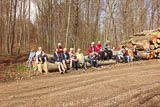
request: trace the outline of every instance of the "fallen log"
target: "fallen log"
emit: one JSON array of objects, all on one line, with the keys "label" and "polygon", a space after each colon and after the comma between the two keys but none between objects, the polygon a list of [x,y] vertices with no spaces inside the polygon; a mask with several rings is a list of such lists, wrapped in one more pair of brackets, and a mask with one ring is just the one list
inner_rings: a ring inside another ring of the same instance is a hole
[{"label": "fallen log", "polygon": [[138,57],[141,59],[143,59],[148,60],[150,57],[150,53],[147,53],[143,51],[139,51],[138,53]]},{"label": "fallen log", "polygon": [[[50,70],[50,72],[53,71],[58,71],[58,68],[56,64],[48,62],[47,61],[44,65],[46,69],[47,67],[49,72]],[[115,60],[111,60],[109,61],[99,62],[97,63],[101,66],[113,64],[116,64],[116,61]],[[91,64],[87,62],[87,67],[91,67]]]}]

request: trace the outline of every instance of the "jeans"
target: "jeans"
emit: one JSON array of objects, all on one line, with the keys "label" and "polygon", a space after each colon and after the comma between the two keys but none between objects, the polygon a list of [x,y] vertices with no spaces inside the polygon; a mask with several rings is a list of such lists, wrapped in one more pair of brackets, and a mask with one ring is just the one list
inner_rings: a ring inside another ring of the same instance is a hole
[{"label": "jeans", "polygon": [[126,63],[130,62],[130,56],[125,56],[125,61]]},{"label": "jeans", "polygon": [[97,67],[98,67],[97,61],[92,59],[89,59],[89,62],[92,66]]}]

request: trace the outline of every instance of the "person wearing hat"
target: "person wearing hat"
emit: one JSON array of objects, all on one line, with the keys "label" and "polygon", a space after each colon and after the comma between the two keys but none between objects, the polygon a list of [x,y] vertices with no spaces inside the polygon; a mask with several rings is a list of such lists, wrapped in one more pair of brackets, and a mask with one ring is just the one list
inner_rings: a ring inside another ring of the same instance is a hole
[{"label": "person wearing hat", "polygon": [[58,47],[57,45],[58,52],[61,52],[59,53],[63,52],[63,48],[61,43],[58,43]]},{"label": "person wearing hat", "polygon": [[93,41],[88,48],[88,55],[90,55],[90,53],[95,52],[95,43]]}]

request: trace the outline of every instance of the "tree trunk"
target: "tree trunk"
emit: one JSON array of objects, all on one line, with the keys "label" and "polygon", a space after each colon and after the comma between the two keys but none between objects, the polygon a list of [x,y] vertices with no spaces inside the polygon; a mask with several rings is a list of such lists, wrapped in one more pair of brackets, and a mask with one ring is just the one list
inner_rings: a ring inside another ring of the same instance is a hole
[{"label": "tree trunk", "polygon": [[71,8],[72,0],[69,0],[69,4],[68,17],[68,21],[67,26],[66,35],[65,46],[67,49],[68,43],[68,37],[70,24],[71,12]]}]

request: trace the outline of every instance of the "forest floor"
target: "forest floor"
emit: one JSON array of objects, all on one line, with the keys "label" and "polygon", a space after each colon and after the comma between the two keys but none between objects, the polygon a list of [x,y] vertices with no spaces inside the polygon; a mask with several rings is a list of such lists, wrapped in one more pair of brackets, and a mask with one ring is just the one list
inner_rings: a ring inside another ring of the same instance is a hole
[{"label": "forest floor", "polygon": [[[3,61],[4,64],[2,64],[2,58],[0,58],[1,62],[0,79],[0,107],[23,107],[21,106],[29,107],[90,107],[136,107],[160,107],[160,60],[154,60],[133,62],[128,64],[115,64],[111,65],[103,66],[99,68],[90,68],[86,71],[79,70],[77,71],[70,71],[62,76],[59,72],[54,72],[47,74],[41,74],[29,70],[25,70],[21,68],[25,63],[26,57],[25,56],[21,57],[14,57],[12,63],[8,58],[9,63]],[[18,59],[15,63],[14,58]]]}]

